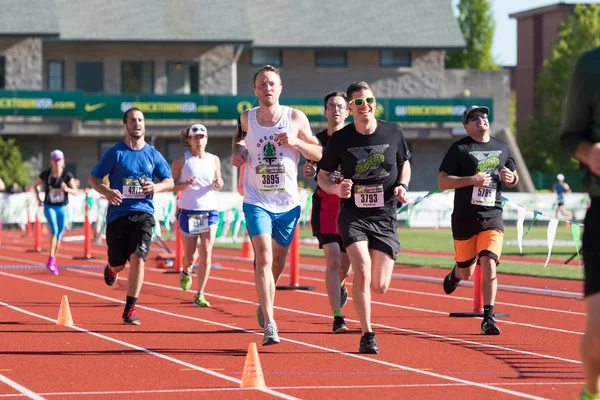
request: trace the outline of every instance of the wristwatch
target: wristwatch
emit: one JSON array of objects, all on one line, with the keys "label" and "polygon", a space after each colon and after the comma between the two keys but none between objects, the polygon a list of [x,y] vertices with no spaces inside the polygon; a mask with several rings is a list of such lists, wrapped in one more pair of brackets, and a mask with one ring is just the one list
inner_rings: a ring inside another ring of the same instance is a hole
[{"label": "wristwatch", "polygon": [[403,183],[400,183],[399,186],[402,186],[408,193],[408,185]]}]

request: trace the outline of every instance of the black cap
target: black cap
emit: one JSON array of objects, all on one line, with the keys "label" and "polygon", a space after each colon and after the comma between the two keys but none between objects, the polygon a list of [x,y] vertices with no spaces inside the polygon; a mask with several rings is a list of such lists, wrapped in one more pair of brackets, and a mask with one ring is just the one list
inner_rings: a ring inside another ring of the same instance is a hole
[{"label": "black cap", "polygon": [[489,115],[489,111],[490,111],[488,107],[482,106],[472,105],[465,110],[462,117],[462,121],[463,125],[466,125],[468,121],[469,116],[476,111],[481,111]]}]

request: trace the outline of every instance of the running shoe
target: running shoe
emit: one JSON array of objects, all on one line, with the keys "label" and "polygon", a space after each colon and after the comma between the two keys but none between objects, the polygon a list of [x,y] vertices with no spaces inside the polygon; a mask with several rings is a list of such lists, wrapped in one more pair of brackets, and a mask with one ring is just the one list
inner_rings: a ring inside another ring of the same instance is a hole
[{"label": "running shoe", "polygon": [[347,304],[348,298],[348,290],[345,284],[345,280],[341,282],[340,295],[340,308],[342,308]]},{"label": "running shoe", "polygon": [[260,303],[259,303],[257,308],[256,315],[256,320],[260,327],[264,329],[265,325],[264,317]]},{"label": "running shoe", "polygon": [[194,299],[194,305],[200,307],[210,307],[210,302],[208,302],[205,298],[203,294],[197,293]]},{"label": "running shoe", "polygon": [[456,278],[454,274],[455,269],[457,268],[457,264],[455,264],[454,267],[450,273],[444,278],[443,285],[444,292],[447,294],[450,294],[454,292],[458,285],[460,281],[460,279]]},{"label": "running shoe", "polygon": [[185,291],[189,290],[192,284],[192,275],[183,271],[180,273],[179,280],[179,284],[181,288]]},{"label": "running shoe", "polygon": [[118,277],[118,274],[112,271],[107,265],[104,270],[104,277],[105,283],[109,286],[113,286],[116,281]]},{"label": "running shoe", "polygon": [[359,352],[363,354],[378,354],[379,349],[376,342],[375,332],[366,332],[361,338],[360,343]]},{"label": "running shoe", "polygon": [[269,345],[276,344],[280,343],[277,326],[274,322],[269,322],[264,329],[264,335],[262,345],[264,346]]},{"label": "running shoe", "polygon": [[49,257],[47,263],[46,267],[53,275],[57,276],[59,273],[56,263],[55,257]]},{"label": "running shoe", "polygon": [[590,394],[584,386],[581,391],[580,394],[579,400],[598,400],[600,397],[600,395],[594,395]]},{"label": "running shoe", "polygon": [[136,314],[136,306],[132,306],[128,309],[126,308],[122,315],[123,322],[126,324],[131,325],[140,325],[140,321]]},{"label": "running shoe", "polygon": [[347,332],[348,331],[348,327],[345,323],[344,317],[340,316],[334,316],[333,328],[332,330],[334,334]]},{"label": "running shoe", "polygon": [[481,325],[481,334],[484,335],[500,335],[500,331],[494,319],[495,318],[484,318]]}]

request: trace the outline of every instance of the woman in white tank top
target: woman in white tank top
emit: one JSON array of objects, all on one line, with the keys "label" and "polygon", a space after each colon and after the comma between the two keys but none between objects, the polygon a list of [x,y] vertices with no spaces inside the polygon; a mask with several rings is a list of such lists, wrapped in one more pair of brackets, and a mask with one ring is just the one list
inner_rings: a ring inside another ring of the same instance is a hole
[{"label": "woman in white tank top", "polygon": [[[178,203],[177,219],[182,238],[184,253],[182,264],[183,269],[180,275],[180,287],[184,290],[191,288],[192,280],[191,274],[193,261],[197,256],[198,266],[197,276],[198,280],[198,291],[194,298],[194,305],[202,307],[210,307],[210,303],[204,298],[204,291],[210,271],[212,249],[215,239],[219,217],[215,192],[223,187],[223,180],[221,176],[220,160],[216,155],[206,152],[207,136],[208,132],[205,126],[201,124],[195,124],[182,131],[182,136],[190,148],[185,154],[177,158],[173,163],[171,167],[175,182],[174,191],[180,192]],[[201,244],[197,247],[199,236]]]}]

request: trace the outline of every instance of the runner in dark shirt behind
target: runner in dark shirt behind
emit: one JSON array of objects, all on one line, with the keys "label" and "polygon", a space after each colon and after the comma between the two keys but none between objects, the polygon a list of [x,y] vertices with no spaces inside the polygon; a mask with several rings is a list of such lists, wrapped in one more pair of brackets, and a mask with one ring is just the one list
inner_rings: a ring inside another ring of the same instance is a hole
[{"label": "runner in dark shirt behind", "polygon": [[[325,280],[328,297],[334,318],[332,332],[341,333],[348,331],[341,309],[345,306],[348,298],[348,291],[345,284],[345,280],[349,275],[350,262],[340,235],[338,220],[341,209],[340,199],[337,195],[327,193],[318,186],[312,196],[311,223],[313,234],[318,239],[319,247],[323,249],[325,257],[326,269]],[[348,105],[346,93],[341,92],[331,92],[324,97],[324,114],[328,122],[327,127],[316,135],[323,148],[327,146],[329,139],[333,133],[344,127],[345,121],[348,116]],[[303,177],[310,178],[315,177],[320,167],[320,162],[307,161],[303,169]],[[341,174],[335,174],[339,178]]]},{"label": "runner in dark shirt behind", "polygon": [[566,152],[580,161],[585,172],[584,185],[591,198],[591,204],[587,212],[584,224],[583,245],[584,272],[585,276],[584,292],[587,315],[586,328],[581,344],[581,352],[586,386],[582,390],[580,400],[600,399],[600,245],[600,174],[600,48],[596,48],[582,56],[578,61],[570,82],[560,132],[561,143]]}]

